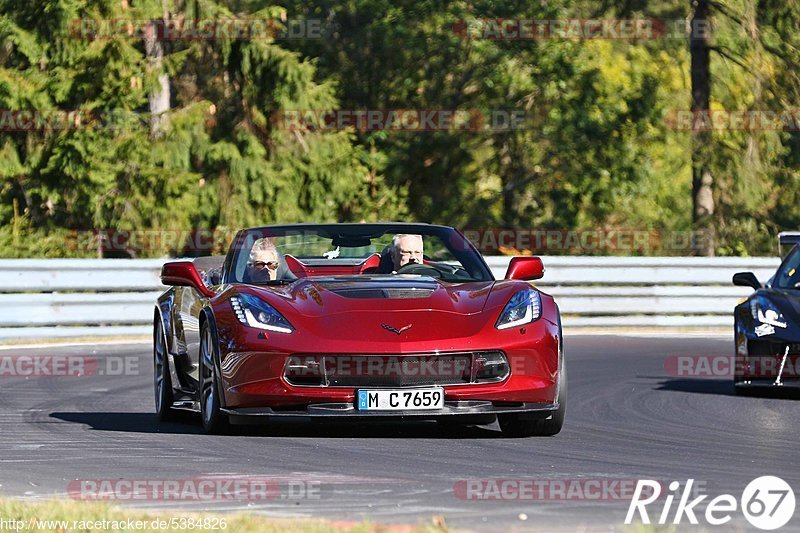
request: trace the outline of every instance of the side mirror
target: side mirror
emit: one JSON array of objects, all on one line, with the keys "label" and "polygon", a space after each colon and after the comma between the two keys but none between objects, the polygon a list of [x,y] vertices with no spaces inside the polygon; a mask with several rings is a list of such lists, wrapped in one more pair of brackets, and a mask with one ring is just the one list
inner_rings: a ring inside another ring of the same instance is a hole
[{"label": "side mirror", "polygon": [[756,277],[752,272],[741,272],[733,275],[733,279],[732,280],[734,285],[751,287],[756,290],[761,289],[762,285],[761,284]]},{"label": "side mirror", "polygon": [[206,297],[211,297],[215,294],[206,287],[201,278],[193,263],[189,261],[166,262],[162,267],[160,278],[163,285],[175,286],[186,286],[194,288]]},{"label": "side mirror", "polygon": [[505,279],[524,280],[533,280],[542,278],[545,270],[543,263],[540,257],[534,256],[528,257],[515,257],[511,259],[507,271],[505,275]]},{"label": "side mirror", "polygon": [[221,284],[221,272],[219,268],[215,268],[208,271],[207,276],[210,285],[213,286]]}]

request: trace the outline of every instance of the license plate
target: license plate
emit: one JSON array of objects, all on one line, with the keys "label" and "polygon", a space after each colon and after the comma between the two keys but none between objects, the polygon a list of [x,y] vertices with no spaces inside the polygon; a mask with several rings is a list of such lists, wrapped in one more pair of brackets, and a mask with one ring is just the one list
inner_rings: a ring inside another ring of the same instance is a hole
[{"label": "license plate", "polygon": [[444,390],[440,386],[422,389],[376,390],[357,390],[357,410],[389,411],[422,410],[436,410],[444,407]]}]

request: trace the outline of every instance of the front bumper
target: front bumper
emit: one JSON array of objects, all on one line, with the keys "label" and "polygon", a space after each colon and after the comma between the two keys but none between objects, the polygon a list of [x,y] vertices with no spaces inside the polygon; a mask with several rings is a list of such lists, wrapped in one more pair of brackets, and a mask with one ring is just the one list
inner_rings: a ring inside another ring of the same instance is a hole
[{"label": "front bumper", "polygon": [[454,417],[495,416],[499,414],[515,413],[524,418],[538,419],[547,418],[560,407],[558,403],[522,402],[511,404],[494,403],[490,401],[468,400],[464,401],[445,401],[444,408],[436,410],[380,411],[361,411],[355,408],[354,403],[343,402],[310,404],[304,408],[284,409],[274,409],[265,407],[243,408],[225,408],[221,410],[230,417],[231,424],[254,424],[263,423],[271,418],[278,417],[373,419],[400,419],[404,418],[427,419],[436,419],[444,417]]},{"label": "front bumper", "polygon": [[[735,385],[757,386],[780,385],[781,381],[785,385],[800,381],[800,346],[795,342],[790,342],[771,339],[766,341],[747,339],[746,349],[737,351],[734,369],[735,375]],[[775,381],[780,377],[780,382]],[[785,352],[788,346],[788,354]]]},{"label": "front bumper", "polygon": [[736,386],[749,387],[796,386],[800,385],[800,333],[794,329],[776,330],[773,334],[758,336],[754,331],[754,322],[744,313],[737,308],[737,316],[734,330],[736,352],[734,370],[734,382]]},{"label": "front bumper", "polygon": [[[235,329],[240,336],[222,341],[221,378],[225,407],[231,409],[272,409],[266,413],[292,411],[307,415],[308,406],[324,404],[354,405],[356,389],[421,387],[437,385],[413,380],[400,384],[362,382],[353,386],[303,386],[290,383],[285,376],[288,361],[297,354],[344,354],[365,358],[387,356],[417,358],[422,354],[437,353],[443,355],[464,352],[499,351],[506,354],[510,371],[502,381],[487,383],[438,384],[444,388],[446,402],[479,401],[488,406],[533,404],[550,405],[556,401],[559,368],[560,332],[558,324],[543,318],[524,327],[500,331],[489,325],[485,336],[437,341],[408,342],[395,340],[380,343],[370,342],[360,343],[311,337],[304,335],[260,339],[246,329]],[[339,413],[350,414],[346,409]]]}]

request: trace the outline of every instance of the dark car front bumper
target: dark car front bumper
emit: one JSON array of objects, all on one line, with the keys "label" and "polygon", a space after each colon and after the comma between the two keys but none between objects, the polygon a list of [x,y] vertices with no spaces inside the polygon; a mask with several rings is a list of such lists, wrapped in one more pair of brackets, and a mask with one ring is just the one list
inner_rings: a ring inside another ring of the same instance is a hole
[{"label": "dark car front bumper", "polygon": [[779,388],[796,390],[800,391],[800,379],[795,377],[787,378],[783,377],[779,382],[772,378],[760,378],[739,380],[735,382],[735,387],[746,388]]}]

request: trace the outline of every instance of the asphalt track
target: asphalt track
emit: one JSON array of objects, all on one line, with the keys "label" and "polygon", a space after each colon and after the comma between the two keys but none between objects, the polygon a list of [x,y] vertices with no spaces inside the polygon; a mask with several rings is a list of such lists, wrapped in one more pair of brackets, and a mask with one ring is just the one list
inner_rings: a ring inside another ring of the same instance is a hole
[{"label": "asphalt track", "polygon": [[[0,377],[0,497],[39,499],[68,495],[76,480],[187,480],[212,475],[230,477],[248,475],[275,480],[281,491],[267,500],[165,501],[154,499],[133,502],[136,507],[201,511],[246,509],[276,516],[323,517],[338,520],[413,524],[441,514],[451,527],[488,531],[573,529],[638,531],[622,524],[630,499],[607,494],[602,502],[577,492],[567,499],[476,500],[459,497],[459,480],[557,480],[587,484],[587,480],[624,481],[649,478],[665,481],[695,479],[709,498],[727,492],[738,498],[749,481],[763,475],[778,475],[792,485],[800,500],[800,462],[797,443],[800,436],[800,403],[792,397],[736,397],[728,378],[676,376],[670,365],[672,355],[729,355],[733,340],[721,337],[676,338],[567,335],[565,344],[569,371],[569,400],[565,429],[555,438],[502,439],[496,425],[447,429],[433,422],[417,422],[328,425],[288,420],[264,429],[247,429],[230,436],[201,435],[199,420],[189,416],[174,423],[158,424],[153,411],[150,345],[142,344],[82,346],[2,350],[0,356],[72,354],[98,360],[94,375],[79,377]],[[752,529],[737,511],[725,529]],[[787,529],[800,529],[800,504]],[[297,493],[309,489],[311,497],[286,492],[292,482]],[[120,369],[119,362],[128,362],[127,372]],[[651,514],[656,519],[662,507],[656,507]]]}]

